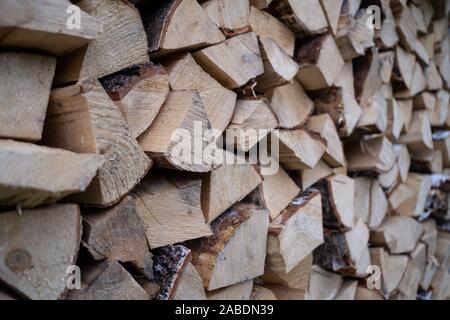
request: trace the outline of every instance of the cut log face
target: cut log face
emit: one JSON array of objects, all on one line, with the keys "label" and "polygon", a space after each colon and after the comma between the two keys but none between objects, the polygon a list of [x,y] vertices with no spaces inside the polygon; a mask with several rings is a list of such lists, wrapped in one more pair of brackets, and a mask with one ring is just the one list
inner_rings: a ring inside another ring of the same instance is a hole
[{"label": "cut log face", "polygon": [[88,209],[83,212],[83,223],[84,228],[83,239],[83,244],[95,260],[104,260],[102,259],[115,260],[124,263],[129,262],[146,276],[149,280],[153,280],[153,268],[152,255],[149,250],[145,236],[145,232],[136,209],[134,198],[126,197],[117,205],[109,209],[96,210],[94,209]]},{"label": "cut log face", "polygon": [[308,287],[308,283],[311,270],[312,266],[313,258],[312,254],[309,254],[299,263],[295,266],[288,272],[286,272],[284,266],[278,265],[281,267],[277,269],[275,265],[272,265],[271,268],[266,268],[264,275],[261,278],[264,282],[265,285],[279,285],[280,287],[278,291],[282,291],[282,288],[286,289],[288,293],[290,289],[294,289],[307,291]]},{"label": "cut log face", "polygon": [[400,283],[405,272],[408,262],[408,255],[391,255],[386,252],[383,248],[371,248],[370,251],[371,262],[375,265],[380,266],[382,285],[382,290],[384,295],[390,296],[394,294]]},{"label": "cut log face", "polygon": [[431,150],[433,151],[428,151],[417,153],[412,154],[412,171],[424,173],[438,173],[442,172],[443,168],[443,156],[441,150]]},{"label": "cut log face", "polygon": [[265,93],[269,100],[271,108],[275,113],[278,119],[280,128],[289,129],[298,128],[306,122],[307,118],[314,110],[314,103],[306,94],[302,87],[295,81],[289,82],[291,83],[276,87]]},{"label": "cut log face", "polygon": [[415,247],[423,231],[421,224],[414,219],[413,218],[397,216],[389,216],[384,221],[381,226],[371,233],[370,241],[372,244],[386,246],[391,254],[397,254],[411,252]]},{"label": "cut log face", "polygon": [[447,91],[443,90],[439,90],[436,96],[436,104],[434,110],[432,111],[431,118],[431,125],[435,127],[438,126],[438,127],[446,125],[448,128],[447,120],[449,117],[450,112],[449,111],[450,95]]},{"label": "cut log face", "polygon": [[299,173],[301,181],[302,182],[298,184],[305,190],[323,178],[327,177],[333,174],[333,169],[328,166],[323,160],[320,160],[313,169],[305,169],[300,171]]},{"label": "cut log face", "polygon": [[[442,89],[443,85],[443,81],[436,65],[432,60],[429,65],[426,67],[424,69],[425,76],[428,90],[429,90],[433,91]],[[434,51],[434,46],[433,49]]]},{"label": "cut log face", "polygon": [[429,92],[422,92],[422,93],[415,96],[413,100],[413,110],[420,110],[424,109],[432,111],[435,109],[436,101],[436,96],[433,94]]},{"label": "cut log face", "polygon": [[143,64],[135,65],[111,75],[100,79],[103,86],[110,97],[116,104],[124,116],[128,124],[130,131],[135,139],[146,130],[152,123],[162,106],[169,92],[169,84],[167,72],[163,67],[148,62]]},{"label": "cut log face", "polygon": [[428,258],[434,257],[434,256],[436,252],[437,245],[438,233],[436,222],[434,219],[428,219],[421,223],[424,229],[424,233],[421,239],[421,241],[425,243],[427,246],[427,254]]},{"label": "cut log face", "polygon": [[355,97],[362,107],[369,107],[371,103],[373,97],[379,90],[382,84],[382,82],[379,71],[380,67],[380,59],[376,50],[374,48],[371,52],[364,56],[358,58],[353,60],[354,75]]},{"label": "cut log face", "polygon": [[397,92],[395,92],[395,97],[400,98],[410,98],[425,90],[426,90],[427,86],[425,76],[422,68],[420,64],[421,63],[416,62],[414,68],[413,76],[411,84],[409,90],[405,91]]},{"label": "cut log face", "polygon": [[372,171],[380,173],[386,172],[391,169],[394,164],[396,159],[392,144],[386,137],[374,137],[376,138],[371,138],[347,145],[345,149],[345,152],[348,163],[348,169],[355,172],[362,171]]},{"label": "cut log face", "polygon": [[83,0],[76,3],[81,9],[100,21],[103,27],[103,32],[95,40],[90,42],[88,46],[79,49],[61,58],[58,62],[55,82],[60,83],[68,83],[80,80],[87,77],[96,78],[100,78],[116,72],[135,64],[144,63],[149,61],[149,56],[147,50],[147,45],[146,36],[139,13],[129,1],[115,0]]},{"label": "cut log face", "polygon": [[334,35],[336,34],[338,26],[341,10],[344,0],[331,0],[333,1],[320,0],[324,12],[327,18],[328,23]]},{"label": "cut log face", "polygon": [[324,179],[314,186],[315,187],[319,188],[322,194],[323,222],[325,227],[337,228],[345,230],[354,226],[354,205],[353,201],[349,201],[349,199],[354,199],[355,191],[355,184],[354,180],[344,175],[337,174]]},{"label": "cut log face", "polygon": [[0,205],[13,206],[34,207],[43,204],[55,202],[64,197],[71,194],[85,191],[103,164],[105,159],[102,155],[88,154],[78,154],[60,149],[49,148],[28,143],[9,140],[0,140]]},{"label": "cut log face", "polygon": [[404,116],[396,100],[394,98],[387,100],[387,110],[387,135],[390,139],[394,141],[399,139],[401,133],[404,126]]},{"label": "cut log face", "polygon": [[[2,71],[0,80],[2,84],[0,88],[0,96],[2,97],[0,105],[0,137],[31,141],[37,141],[41,139],[45,116],[47,108],[53,76],[55,71],[56,61],[54,58],[31,54],[21,53],[5,52],[0,54],[0,68]],[[16,91],[20,87],[20,94]]]},{"label": "cut log face", "polygon": [[[203,103],[197,91],[174,91],[169,93],[168,97],[161,110],[148,130],[141,135],[138,140],[141,147],[146,152],[161,166],[165,167],[194,172],[207,172],[219,166],[215,161],[215,153],[218,149],[213,146],[212,151],[214,154],[207,152],[206,148],[209,144],[203,133],[211,128]],[[200,151],[193,147],[194,143],[200,142]]]},{"label": "cut log face", "polygon": [[256,33],[250,32],[229,39],[221,43],[196,52],[193,55],[198,64],[224,86],[229,89],[233,89],[244,85],[250,80],[264,73],[264,68]]},{"label": "cut log face", "polygon": [[234,207],[223,214],[211,224],[214,235],[212,237],[194,241],[189,244],[192,250],[193,256],[193,263],[202,278],[204,287],[208,290],[214,290],[238,283],[248,279],[254,278],[264,273],[264,263],[267,237],[268,219],[268,211],[264,209],[259,209],[253,205],[246,205],[242,204]]},{"label": "cut log face", "polygon": [[92,265],[82,273],[82,286],[80,290],[75,290],[71,291],[68,297],[69,300],[150,300],[150,296],[133,278],[121,264],[116,261],[105,261],[96,265]]},{"label": "cut log face", "polygon": [[173,300],[206,300],[206,294],[202,282],[201,278],[194,266],[189,262],[182,274],[178,276],[177,284],[174,291],[173,296]]},{"label": "cut log face", "polygon": [[334,299],[342,285],[344,280],[342,276],[334,273],[332,273],[317,266],[313,266],[313,268],[310,276],[309,289],[309,296],[311,300],[330,300]]},{"label": "cut log face", "polygon": [[390,210],[395,212],[403,203],[409,199],[414,196],[414,194],[413,190],[408,187],[405,183],[400,183],[388,194],[388,198],[389,206]]},{"label": "cut log face", "polygon": [[[32,210],[24,210],[20,216],[15,211],[5,212],[0,215],[0,279],[20,295],[30,299],[43,300],[54,300],[62,298],[66,292],[67,288],[65,279],[67,275],[66,271],[68,267],[74,265],[76,261],[81,238],[81,216],[77,205],[56,205]],[[48,245],[53,242],[58,245]]]},{"label": "cut log face", "polygon": [[269,229],[266,262],[266,273],[288,273],[318,246],[323,243],[322,214],[321,194],[316,190],[310,192],[306,192],[293,200],[289,206],[270,224]]},{"label": "cut log face", "polygon": [[355,184],[354,188],[355,192],[354,197],[354,219],[360,219],[367,224],[369,222],[370,214],[371,197],[371,193],[372,179],[365,177],[357,177],[353,179]]},{"label": "cut log face", "polygon": [[[331,35],[320,35],[302,44],[296,53],[295,59],[300,66],[299,72],[296,77],[302,86],[307,90],[317,90],[329,87],[333,84],[344,65],[344,61],[341,56],[335,41]],[[314,1],[319,5],[318,1]]]},{"label": "cut log face", "polygon": [[401,205],[395,210],[396,213],[403,216],[416,217],[422,214],[425,208],[427,196],[430,190],[431,186],[431,178],[427,175],[423,175],[412,173],[410,173],[405,183],[406,187],[413,191],[413,196],[409,198]]},{"label": "cut log face", "polygon": [[265,11],[258,10],[258,9],[252,2],[252,6],[250,10],[249,20],[249,24],[251,28],[261,39],[266,38],[272,38],[278,45],[288,56],[293,57],[294,53],[295,45],[295,34],[284,24]]},{"label": "cut log face", "polygon": [[[325,32],[328,26],[327,19],[319,1],[311,0],[307,0],[300,2],[293,0],[281,0],[272,2],[269,7],[269,11],[276,17],[282,21],[292,29],[297,34],[316,34]],[[314,15],[310,14],[314,12]]]},{"label": "cut log face", "polygon": [[381,186],[377,180],[373,180],[371,186],[370,210],[370,216],[368,226],[371,230],[377,228],[381,224],[385,217],[388,210],[388,202],[386,198],[385,194]]},{"label": "cut log face", "polygon": [[309,129],[321,135],[327,142],[327,148],[323,157],[326,163],[332,167],[338,167],[345,166],[346,163],[343,148],[337,131],[333,121],[331,117],[327,114],[322,114],[315,116],[309,117],[306,125],[308,129]]},{"label": "cut log face", "polygon": [[287,170],[310,169],[316,165],[325,152],[327,145],[325,139],[307,129],[301,128],[302,129],[290,130],[281,130],[277,131],[272,135],[273,139],[278,139],[279,143],[279,158],[280,162]]},{"label": "cut log face", "polygon": [[97,153],[105,156],[105,163],[99,170],[98,174],[87,190],[74,198],[77,202],[102,206],[108,206],[116,203],[128,193],[145,175],[152,165],[152,161],[145,155],[132,135],[119,109],[109,97],[97,80],[88,79],[71,86],[53,90],[50,99],[44,132],[44,143],[49,146],[58,147],[81,153]]},{"label": "cut log face", "polygon": [[230,90],[225,88],[198,65],[190,54],[184,54],[165,59],[162,63],[167,67],[169,74],[169,81],[171,89],[176,91],[181,90],[197,90],[203,103],[208,118],[211,123],[212,128],[222,131],[227,127],[233,114],[236,102],[236,94]]},{"label": "cut log face", "polygon": [[381,62],[380,71],[380,77],[383,83],[388,84],[389,84],[391,79],[393,67],[394,67],[395,53],[394,51],[387,51],[379,54],[380,64]]},{"label": "cut log face", "polygon": [[417,292],[422,275],[420,269],[416,267],[414,263],[410,260],[408,263],[402,279],[398,287],[398,292],[395,299],[400,300],[415,300],[416,298]]},{"label": "cut log face", "polygon": [[3,15],[0,24],[0,45],[3,47],[26,49],[34,49],[40,51],[46,52],[52,55],[60,56],[83,46],[100,35],[102,31],[102,26],[100,22],[85,12],[80,12],[80,20],[83,21],[79,28],[67,28],[68,20],[67,9],[72,3],[67,0],[50,0],[43,3],[39,3],[33,0],[28,0],[20,2],[13,0],[3,0],[0,5],[0,11],[10,13]]},{"label": "cut log face", "polygon": [[399,168],[397,163],[395,163],[393,167],[387,172],[379,175],[378,177],[378,181],[382,188],[386,190],[390,190],[397,185],[400,179]]},{"label": "cut log face", "polygon": [[388,137],[392,136],[393,122],[392,124],[393,112],[389,111],[387,100],[383,97],[381,92],[379,90],[377,93],[365,102],[365,106],[362,106],[361,111],[361,117],[360,117],[356,127],[364,132],[373,133],[382,133],[386,131]]},{"label": "cut log face", "polygon": [[223,288],[208,292],[207,293],[208,300],[249,300],[252,294],[253,286],[253,280],[248,280],[240,283],[235,284],[228,287]]},{"label": "cut log face", "polygon": [[253,148],[258,142],[266,138],[269,133],[278,126],[278,121],[272,110],[265,99],[239,99],[236,103],[236,107],[232,118],[227,130],[227,135],[232,133],[232,141],[225,140],[227,148],[234,146],[237,150],[246,152]]},{"label": "cut log face", "polygon": [[209,227],[205,222],[200,203],[201,195],[201,179],[193,178],[186,174],[171,175],[170,178],[162,173],[155,173],[148,178],[144,179],[141,184],[135,191],[136,205],[137,211],[143,223],[148,242],[152,249],[189,240],[211,235],[211,231]]},{"label": "cut log face", "polygon": [[409,130],[411,124],[413,111],[413,100],[411,99],[407,99],[403,100],[397,100],[398,106],[402,114],[403,114],[404,128],[405,131]]},{"label": "cut log face", "polygon": [[416,60],[414,55],[404,50],[401,46],[396,46],[396,58],[393,71],[391,80],[395,91],[401,91],[410,89],[412,84],[415,62]]},{"label": "cut log face", "polygon": [[400,176],[402,181],[405,182],[407,178],[409,172],[411,160],[410,155],[408,149],[406,145],[398,144],[397,144],[393,146],[396,154],[397,160],[397,162],[399,169]]},{"label": "cut log face", "polygon": [[200,4],[208,16],[219,28],[226,36],[232,36],[239,33],[245,32],[249,29],[248,22],[248,18],[250,11],[250,5],[249,0],[208,0]]},{"label": "cut log face", "polygon": [[273,292],[267,288],[264,287],[259,285],[254,284],[252,293],[250,301],[251,300],[277,300],[277,298]]},{"label": "cut log face", "polygon": [[153,56],[162,55],[176,51],[187,50],[214,44],[222,41],[226,39],[196,0],[171,0],[151,4],[148,8],[143,8],[141,12],[145,30],[147,32],[149,53]]},{"label": "cut log face", "polygon": [[256,90],[263,92],[268,89],[274,87],[284,84],[292,80],[298,72],[299,68],[298,64],[287,54],[283,50],[272,38],[260,38],[260,49],[262,56],[264,67],[264,73],[256,78],[257,83]]},{"label": "cut log face", "polygon": [[355,297],[358,284],[358,281],[348,280],[344,280],[344,281],[341,287],[335,297],[334,300],[355,300]]},{"label": "cut log face", "polygon": [[[241,200],[246,196],[260,184],[262,179],[257,170],[254,166],[247,163],[245,159],[237,158],[234,154],[228,156],[236,159],[234,164],[226,164],[215,170],[209,173],[203,178],[202,187],[202,208],[207,222],[211,222],[235,203]],[[216,196],[221,193],[220,197]]]}]

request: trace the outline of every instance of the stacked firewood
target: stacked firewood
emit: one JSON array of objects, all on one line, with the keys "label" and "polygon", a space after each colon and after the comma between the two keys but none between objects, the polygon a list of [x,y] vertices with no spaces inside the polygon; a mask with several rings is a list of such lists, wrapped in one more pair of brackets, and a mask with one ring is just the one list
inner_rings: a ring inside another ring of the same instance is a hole
[{"label": "stacked firewood", "polygon": [[449,99],[450,75],[449,0],[0,0],[0,299],[257,299],[445,299],[450,297],[450,125]]}]

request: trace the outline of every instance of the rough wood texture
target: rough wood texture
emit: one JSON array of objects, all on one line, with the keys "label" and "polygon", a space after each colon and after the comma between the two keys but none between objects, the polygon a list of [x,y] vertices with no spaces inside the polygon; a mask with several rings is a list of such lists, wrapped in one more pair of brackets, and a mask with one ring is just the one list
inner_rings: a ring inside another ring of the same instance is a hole
[{"label": "rough wood texture", "polygon": [[244,32],[248,30],[248,18],[250,10],[250,5],[249,0],[208,0],[200,4],[210,18],[226,36],[232,36],[236,34]]},{"label": "rough wood texture", "polygon": [[[66,280],[66,271],[68,267],[75,264],[81,239],[81,216],[77,205],[57,205],[38,209],[23,211],[21,216],[14,211],[5,212],[0,215],[0,279],[23,297],[40,300],[44,299],[55,300],[64,297],[67,291]],[[58,245],[48,245],[53,243]]]},{"label": "rough wood texture", "polygon": [[31,141],[37,141],[41,139],[45,116],[49,98],[51,85],[55,70],[56,62],[54,58],[31,54],[23,53],[5,52],[0,54],[1,83],[0,90],[1,101],[0,106],[0,137]]},{"label": "rough wood texture", "polygon": [[0,205],[34,207],[43,204],[55,202],[68,195],[85,191],[104,163],[104,156],[92,154],[77,154],[65,150],[45,147],[11,140],[0,140]]},{"label": "rough wood texture", "polygon": [[201,180],[197,178],[191,177],[187,174],[173,174],[169,177],[161,173],[152,173],[148,178],[144,179],[140,185],[134,192],[136,203],[137,212],[143,223],[148,242],[151,248],[155,248],[188,240],[211,235],[211,231],[209,227],[205,222],[201,207]]},{"label": "rough wood texture", "polygon": [[58,147],[81,153],[93,153],[105,155],[105,163],[99,170],[98,175],[85,192],[76,196],[74,200],[83,203],[101,206],[108,206],[116,203],[137,185],[151,167],[152,161],[145,155],[132,135],[120,111],[104,90],[98,80],[88,79],[71,86],[53,90],[50,99],[44,133],[44,143],[49,146]]},{"label": "rough wood texture", "polygon": [[204,287],[208,290],[214,290],[240,282],[244,280],[256,277],[264,273],[265,244],[267,240],[268,216],[268,211],[264,209],[260,209],[252,205],[237,205],[226,212],[213,222],[211,226],[214,235],[211,237],[192,242],[189,246],[191,247],[193,255],[193,263],[202,278]]},{"label": "rough wood texture", "polygon": [[410,173],[404,185],[414,192],[412,196],[396,209],[396,213],[403,216],[417,217],[423,213],[425,208],[427,196],[430,190],[431,186],[431,178],[427,175],[423,175],[412,173]]},{"label": "rough wood texture", "polygon": [[211,291],[207,293],[208,300],[249,300],[252,294],[253,284],[253,280],[248,280],[227,287]]},{"label": "rough wood texture", "polygon": [[69,0],[48,0],[39,2],[32,0],[27,0],[19,2],[14,0],[3,0],[0,4],[0,12],[4,13],[0,22],[0,45],[4,47],[26,49],[33,49],[58,56],[66,54],[80,47],[86,45],[89,41],[99,37],[103,30],[101,22],[91,16],[85,12],[81,11],[81,20],[83,22],[78,29],[76,28],[71,29],[67,28],[68,15],[66,13],[67,8],[72,4]]}]

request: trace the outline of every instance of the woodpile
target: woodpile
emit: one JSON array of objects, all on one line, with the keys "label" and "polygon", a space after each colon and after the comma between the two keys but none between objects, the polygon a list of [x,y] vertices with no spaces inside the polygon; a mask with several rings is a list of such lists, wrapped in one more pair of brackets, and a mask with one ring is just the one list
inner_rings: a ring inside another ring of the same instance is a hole
[{"label": "woodpile", "polygon": [[274,300],[450,299],[450,67],[449,0],[0,0],[0,299]]}]

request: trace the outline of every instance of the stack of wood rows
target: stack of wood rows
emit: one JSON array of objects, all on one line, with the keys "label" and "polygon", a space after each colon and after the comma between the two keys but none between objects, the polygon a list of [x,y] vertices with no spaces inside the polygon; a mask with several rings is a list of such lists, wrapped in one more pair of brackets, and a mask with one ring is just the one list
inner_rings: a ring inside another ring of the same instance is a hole
[{"label": "stack of wood rows", "polygon": [[[449,108],[450,62],[449,22],[450,0],[187,0],[0,0],[0,299],[257,299],[447,299],[450,295],[450,177],[450,115]],[[178,132],[198,138],[198,132],[217,132],[218,141],[200,138],[200,144],[179,138]],[[273,172],[266,171],[262,151],[268,151],[279,168]],[[190,161],[174,149],[179,147],[189,155]],[[216,162],[219,155],[230,161]]]}]

